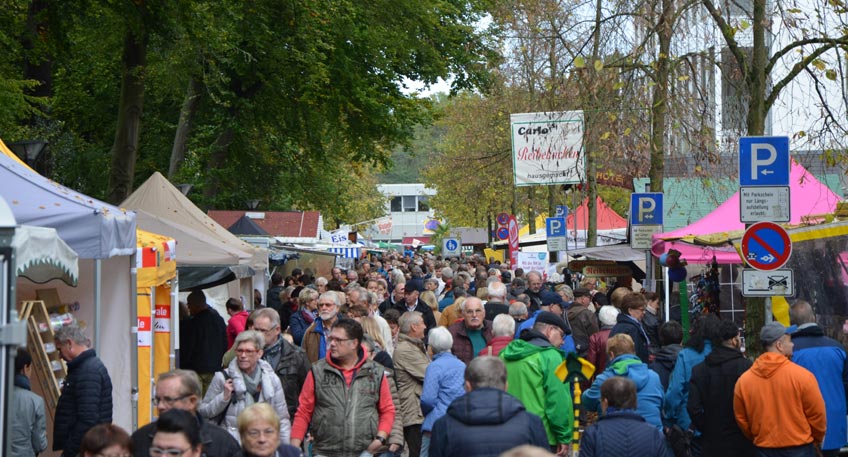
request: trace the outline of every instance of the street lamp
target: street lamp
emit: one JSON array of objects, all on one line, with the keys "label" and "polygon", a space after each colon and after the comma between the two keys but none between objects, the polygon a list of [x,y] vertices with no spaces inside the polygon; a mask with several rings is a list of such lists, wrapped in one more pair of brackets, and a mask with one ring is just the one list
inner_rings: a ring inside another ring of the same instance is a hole
[{"label": "street lamp", "polygon": [[174,186],[185,196],[190,192],[194,185],[190,184],[178,184]]},{"label": "street lamp", "polygon": [[260,204],[261,200],[257,199],[252,199],[254,200],[249,200],[246,202],[249,210],[256,210]]},{"label": "street lamp", "polygon": [[43,140],[25,140],[23,141],[9,143],[10,149],[29,166],[35,170],[37,160],[49,143]]}]

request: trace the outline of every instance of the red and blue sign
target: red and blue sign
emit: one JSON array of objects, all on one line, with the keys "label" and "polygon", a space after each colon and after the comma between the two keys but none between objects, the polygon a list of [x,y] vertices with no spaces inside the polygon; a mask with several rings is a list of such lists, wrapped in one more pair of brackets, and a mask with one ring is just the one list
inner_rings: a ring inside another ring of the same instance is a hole
[{"label": "red and blue sign", "polygon": [[508,227],[504,226],[497,229],[496,234],[496,236],[498,240],[507,240],[509,237],[509,231]]},{"label": "red and blue sign", "polygon": [[768,271],[778,269],[785,265],[791,254],[791,241],[785,229],[779,225],[772,222],[759,222],[752,225],[745,231],[741,243],[742,253],[747,263],[755,269]]},{"label": "red and blue sign", "polygon": [[499,213],[496,217],[496,222],[501,226],[507,227],[505,226],[507,226],[509,222],[510,216],[508,213],[502,212],[503,213]]}]

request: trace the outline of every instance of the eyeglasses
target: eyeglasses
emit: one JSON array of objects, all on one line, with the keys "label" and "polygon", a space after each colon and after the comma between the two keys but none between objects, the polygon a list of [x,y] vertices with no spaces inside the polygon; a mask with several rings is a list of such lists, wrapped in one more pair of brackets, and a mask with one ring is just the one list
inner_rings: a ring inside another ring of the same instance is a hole
[{"label": "eyeglasses", "polygon": [[279,432],[272,428],[268,428],[263,430],[255,429],[250,429],[246,431],[246,435],[252,438],[257,438],[262,435],[266,436],[270,436],[272,437]]},{"label": "eyeglasses", "polygon": [[235,352],[239,355],[251,355],[256,353],[260,351],[256,350],[250,349],[237,349]]},{"label": "eyeglasses", "polygon": [[167,397],[154,397],[153,402],[154,406],[158,406],[161,402],[162,403],[168,406],[171,406],[177,402],[185,399],[191,396],[193,394],[186,394],[175,398]]},{"label": "eyeglasses", "polygon": [[165,449],[156,447],[151,447],[149,450],[149,455],[152,457],[159,457],[164,456],[175,457],[179,457],[183,455],[191,449],[184,450],[173,448],[169,448]]},{"label": "eyeglasses", "polygon": [[274,326],[268,329],[261,329],[254,326],[254,330],[259,332],[266,333],[270,332],[273,330],[277,328],[277,326]]},{"label": "eyeglasses", "polygon": [[107,454],[101,453],[95,454],[95,457],[131,457],[132,454],[128,452],[120,452],[118,453],[111,454]]},{"label": "eyeglasses", "polygon": [[346,339],[342,338],[338,338],[331,336],[326,338],[327,342],[330,343],[340,343],[348,341],[354,340],[350,338]]}]

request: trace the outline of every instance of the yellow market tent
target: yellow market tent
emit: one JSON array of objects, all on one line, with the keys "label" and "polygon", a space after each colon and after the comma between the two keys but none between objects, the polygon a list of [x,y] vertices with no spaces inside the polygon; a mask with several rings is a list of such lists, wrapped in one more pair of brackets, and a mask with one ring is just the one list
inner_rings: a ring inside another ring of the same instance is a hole
[{"label": "yellow market tent", "polygon": [[174,335],[172,331],[176,329],[177,315],[177,279],[175,248],[176,244],[175,239],[137,229],[137,250],[136,261],[137,283],[138,349],[138,376],[139,396],[137,418],[140,426],[151,422],[153,415],[152,390],[157,375],[174,368]]}]

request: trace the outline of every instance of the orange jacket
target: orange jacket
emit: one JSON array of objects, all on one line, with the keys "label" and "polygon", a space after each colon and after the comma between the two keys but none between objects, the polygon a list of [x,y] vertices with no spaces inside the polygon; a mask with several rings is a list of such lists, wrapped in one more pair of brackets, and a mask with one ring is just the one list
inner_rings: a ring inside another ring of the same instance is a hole
[{"label": "orange jacket", "polygon": [[798,446],[814,442],[821,445],[826,429],[826,418],[824,402],[814,375],[807,370],[793,363],[781,353],[767,352],[757,358],[752,367],[738,379],[734,393],[734,414],[742,432],[758,447],[771,448]]}]

